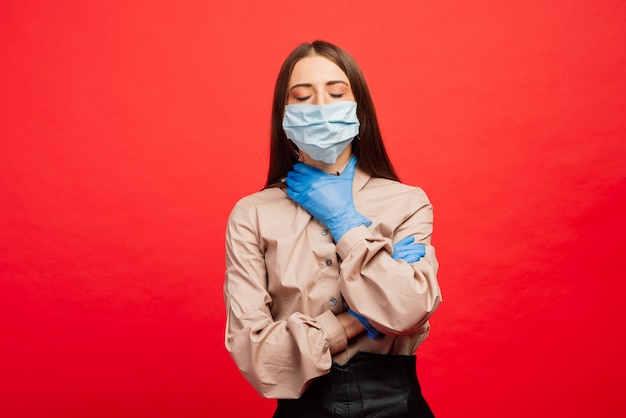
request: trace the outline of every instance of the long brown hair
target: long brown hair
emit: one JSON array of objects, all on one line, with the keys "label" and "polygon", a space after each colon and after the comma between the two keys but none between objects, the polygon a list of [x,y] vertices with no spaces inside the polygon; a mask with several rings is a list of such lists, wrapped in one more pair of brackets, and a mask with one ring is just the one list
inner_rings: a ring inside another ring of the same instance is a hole
[{"label": "long brown hair", "polygon": [[271,136],[269,168],[266,187],[270,186],[286,176],[297,161],[293,143],[286,137],[282,127],[282,123],[288,94],[288,84],[295,64],[302,58],[313,55],[320,55],[335,63],[348,77],[357,105],[357,116],[360,123],[359,138],[352,141],[352,152],[357,158],[358,166],[371,176],[399,180],[385,149],[377,120],[373,102],[363,74],[355,61],[347,52],[332,44],[322,41],[315,41],[301,44],[286,58],[279,72],[274,91],[271,121]]}]

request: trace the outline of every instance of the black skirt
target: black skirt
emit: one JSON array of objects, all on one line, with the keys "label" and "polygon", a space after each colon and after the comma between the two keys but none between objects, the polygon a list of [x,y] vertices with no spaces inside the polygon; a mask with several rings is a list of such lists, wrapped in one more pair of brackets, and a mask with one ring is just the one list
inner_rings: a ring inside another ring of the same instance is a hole
[{"label": "black skirt", "polygon": [[422,395],[416,372],[416,356],[386,355],[359,352],[343,365],[333,364],[329,374],[313,379],[308,387],[299,399],[279,399],[273,418],[371,417],[388,418],[418,417],[430,418],[435,417]]}]

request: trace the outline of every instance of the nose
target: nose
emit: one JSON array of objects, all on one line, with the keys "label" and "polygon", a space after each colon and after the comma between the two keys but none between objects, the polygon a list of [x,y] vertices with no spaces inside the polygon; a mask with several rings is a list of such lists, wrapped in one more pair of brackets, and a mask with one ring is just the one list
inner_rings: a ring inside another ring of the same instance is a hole
[{"label": "nose", "polygon": [[313,92],[312,102],[313,104],[320,105],[329,104],[331,100],[330,99],[323,89],[316,89],[314,93]]}]

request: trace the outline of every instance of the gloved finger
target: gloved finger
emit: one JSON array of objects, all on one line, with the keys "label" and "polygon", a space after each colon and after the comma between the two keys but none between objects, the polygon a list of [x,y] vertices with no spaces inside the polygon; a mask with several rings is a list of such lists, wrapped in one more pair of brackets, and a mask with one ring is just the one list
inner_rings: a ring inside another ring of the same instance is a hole
[{"label": "gloved finger", "polygon": [[407,255],[408,254],[407,251],[401,250],[397,250],[392,254],[392,258],[396,260],[404,259]]},{"label": "gloved finger", "polygon": [[411,253],[406,253],[397,259],[406,261],[406,262],[410,264],[420,260],[421,259],[421,255],[419,253],[415,252],[409,252]]},{"label": "gloved finger", "polygon": [[297,203],[298,201],[299,193],[295,192],[293,189],[289,188],[286,191],[287,194],[289,198],[290,198],[295,202]]},{"label": "gloved finger", "polygon": [[307,194],[300,193],[288,188],[286,192],[289,198],[302,207],[308,211],[315,210],[315,202],[311,202]]},{"label": "gloved finger", "polygon": [[410,244],[414,241],[414,238],[411,236],[405,238],[394,244],[393,245],[393,252],[395,253],[399,251]]},{"label": "gloved finger", "polygon": [[408,254],[417,253],[419,252],[419,249],[413,246],[404,246],[399,248],[394,252],[401,256],[404,255]]},{"label": "gloved finger", "polygon": [[307,185],[292,179],[288,177],[287,179],[286,177],[285,183],[287,184],[288,188],[292,193],[299,194],[306,192],[307,186]]},{"label": "gloved finger", "polygon": [[[309,191],[325,189],[326,190],[339,190],[341,183],[349,182],[351,180],[341,179],[335,176],[324,174],[325,177],[313,176],[308,176],[301,173],[289,172],[287,178],[294,184],[294,188],[299,187],[298,191],[304,191],[305,189]],[[296,182],[300,184],[300,186],[295,186]]]},{"label": "gloved finger", "polygon": [[288,187],[300,193],[304,192],[310,185],[306,178],[298,174],[293,172],[289,172],[285,181]]},{"label": "gloved finger", "polygon": [[402,251],[395,254],[393,256],[394,259],[399,260],[401,259],[407,261],[416,257],[420,258],[421,256],[419,252],[411,250],[405,250],[407,251]]},{"label": "gloved finger", "polygon": [[394,243],[394,248],[399,247],[405,246],[413,243],[415,239],[413,236],[409,236],[399,241],[395,244]]},{"label": "gloved finger", "polygon": [[332,176],[322,172],[318,173],[313,172],[309,170],[303,171],[289,171],[288,176],[297,181],[312,187],[317,188],[325,185],[334,183],[337,176]]},{"label": "gloved finger", "polygon": [[408,257],[405,259],[404,260],[409,264],[415,263],[421,259],[421,256],[420,256],[416,254],[415,255]]},{"label": "gloved finger", "polygon": [[426,252],[424,244],[417,243],[412,245],[402,246],[397,249],[394,253],[392,257],[397,260],[403,260],[410,264],[414,262],[418,261],[424,256]]},{"label": "gloved finger", "polygon": [[287,175],[287,179],[289,179],[293,182],[303,183],[307,183],[310,182],[308,177],[294,171],[290,171]]},{"label": "gloved finger", "polygon": [[301,163],[296,163],[293,167],[294,172],[309,176],[328,176],[328,174],[323,171],[311,166]]},{"label": "gloved finger", "polygon": [[285,182],[290,189],[295,189],[295,188],[300,186],[300,182],[294,179],[290,172],[288,175],[285,180]]},{"label": "gloved finger", "polygon": [[423,244],[417,243],[404,248],[402,252],[405,254],[416,254],[420,256],[421,257],[425,255],[426,253],[425,247]]}]

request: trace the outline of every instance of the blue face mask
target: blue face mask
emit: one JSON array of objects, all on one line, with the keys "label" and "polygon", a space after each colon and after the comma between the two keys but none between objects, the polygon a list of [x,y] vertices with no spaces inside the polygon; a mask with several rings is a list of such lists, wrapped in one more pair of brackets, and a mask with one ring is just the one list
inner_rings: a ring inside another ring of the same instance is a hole
[{"label": "blue face mask", "polygon": [[298,148],[315,160],[330,164],[335,163],[337,158],[359,133],[359,123],[356,113],[356,101],[340,101],[324,105],[296,104],[287,105],[284,116],[282,125],[286,135]]}]

